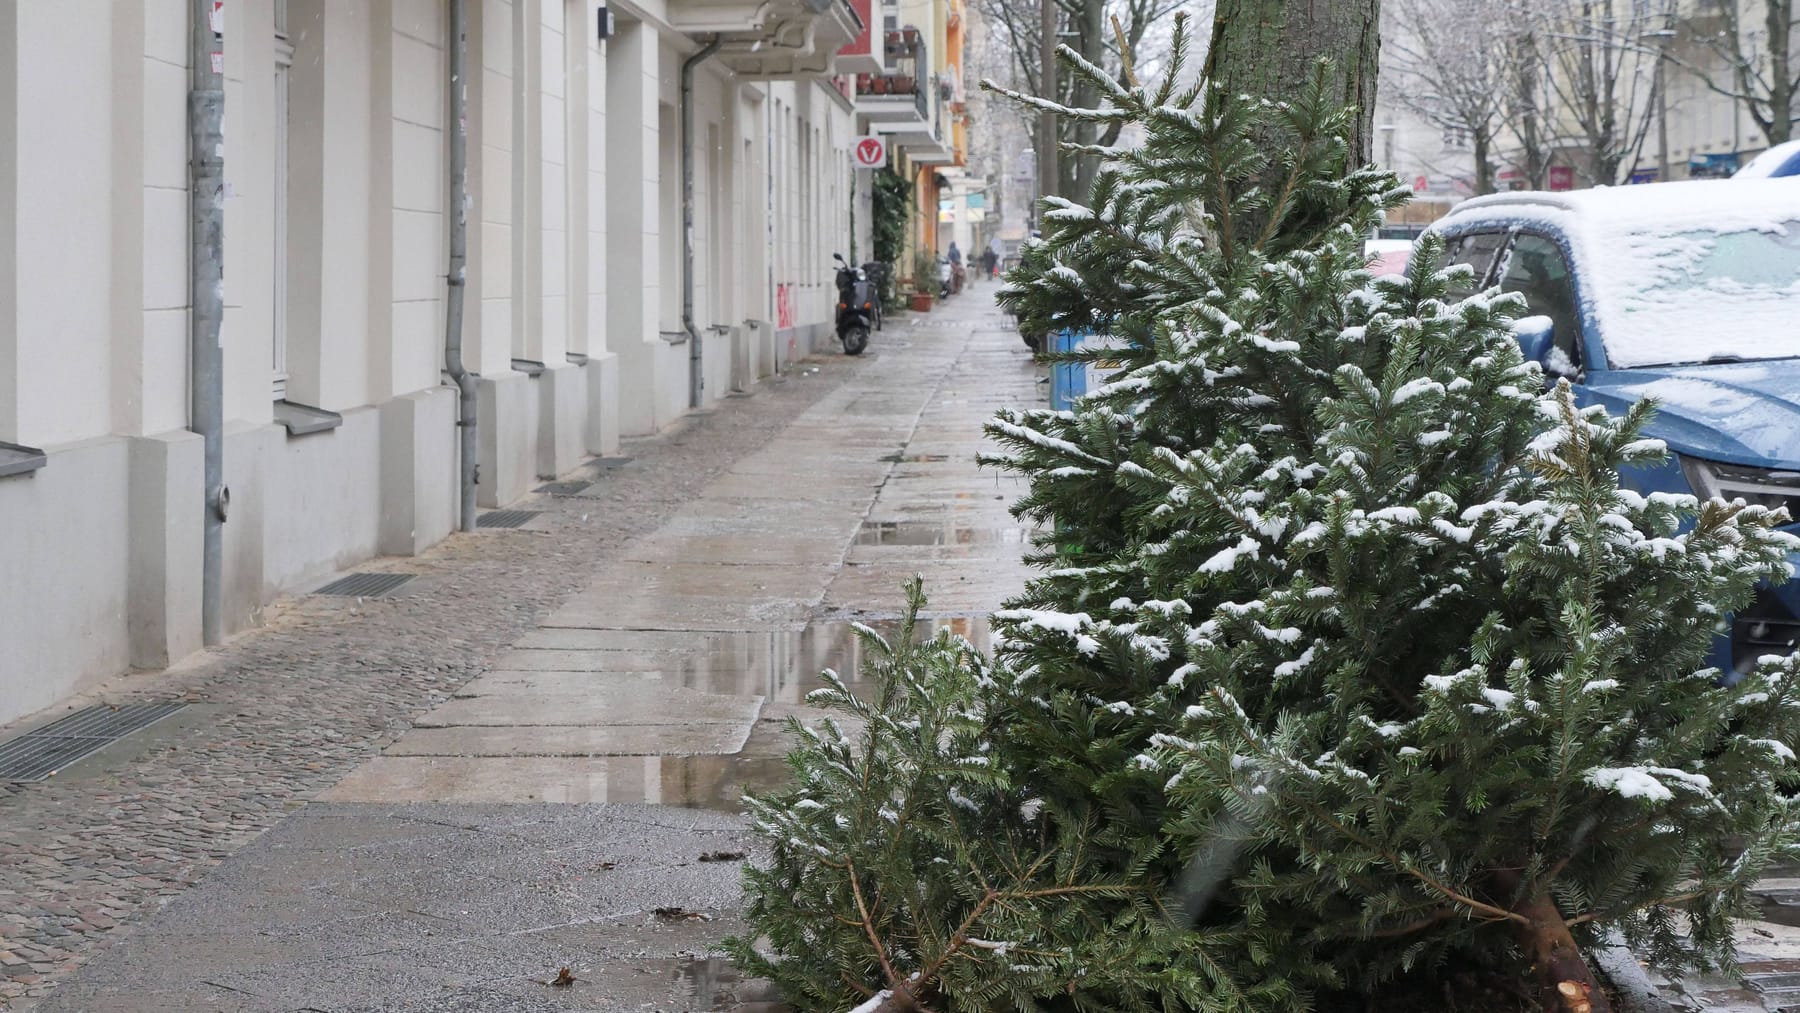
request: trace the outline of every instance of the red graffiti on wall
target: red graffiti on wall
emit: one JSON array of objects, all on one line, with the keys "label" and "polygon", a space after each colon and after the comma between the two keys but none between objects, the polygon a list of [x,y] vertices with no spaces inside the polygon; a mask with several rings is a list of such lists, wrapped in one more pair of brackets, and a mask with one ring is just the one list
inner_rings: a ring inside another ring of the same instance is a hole
[{"label": "red graffiti on wall", "polygon": [[777,323],[778,329],[785,329],[792,328],[795,324],[792,300],[792,284],[778,284],[776,292]]}]

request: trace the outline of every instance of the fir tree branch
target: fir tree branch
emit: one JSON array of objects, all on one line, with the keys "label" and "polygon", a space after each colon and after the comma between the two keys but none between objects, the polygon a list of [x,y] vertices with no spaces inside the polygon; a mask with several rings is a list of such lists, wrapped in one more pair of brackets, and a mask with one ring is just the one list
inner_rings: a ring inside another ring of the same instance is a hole
[{"label": "fir tree branch", "polygon": [[1602,921],[1613,921],[1639,911],[1654,907],[1679,905],[1709,895],[1711,891],[1694,891],[1685,894],[1647,900],[1623,909],[1591,911],[1565,920],[1565,925],[1571,928],[1591,922]]},{"label": "fir tree branch", "polygon": [[909,1006],[913,1005],[910,991],[889,962],[884,946],[876,932],[863,897],[854,863],[847,861],[848,876],[863,929],[882,968],[885,977],[896,996],[904,996]]},{"label": "fir tree branch", "polygon": [[1458,916],[1463,912],[1453,908],[1441,908],[1431,914],[1408,923],[1369,933],[1367,938],[1392,938],[1412,934]]}]

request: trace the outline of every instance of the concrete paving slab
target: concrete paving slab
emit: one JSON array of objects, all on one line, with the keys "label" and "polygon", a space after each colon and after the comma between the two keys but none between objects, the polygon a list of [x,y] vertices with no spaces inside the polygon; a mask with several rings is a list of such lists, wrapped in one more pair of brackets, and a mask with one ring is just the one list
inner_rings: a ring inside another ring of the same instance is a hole
[{"label": "concrete paving slab", "polygon": [[[838,659],[817,663],[795,661],[773,668],[763,666],[739,667],[691,667],[681,670],[623,673],[593,672],[493,672],[459,689],[457,696],[504,696],[520,692],[536,692],[548,695],[578,695],[602,686],[628,693],[638,688],[654,693],[667,686],[732,697],[764,696],[766,705],[772,701],[793,702],[803,699],[806,693],[823,686],[818,674],[828,668],[840,673],[853,688],[858,685],[859,648]],[[670,713],[669,724],[675,725],[687,720],[684,714]]]},{"label": "concrete paving slab", "polygon": [[814,610],[817,600],[815,596],[803,601],[733,601],[705,598],[634,598],[613,602],[589,600],[574,602],[547,617],[543,625],[555,627],[615,627],[677,631],[758,630],[774,625],[790,625],[797,629],[803,626]]},{"label": "concrete paving slab", "polygon": [[822,607],[828,610],[863,610],[879,614],[892,614],[904,604],[903,584],[915,574],[924,578],[924,589],[931,611],[985,612],[1022,590],[1030,571],[1018,562],[1008,566],[992,562],[975,573],[965,564],[954,561],[911,561],[889,565],[847,565],[828,591]]},{"label": "concrete paving slab", "polygon": [[602,726],[671,724],[676,722],[736,724],[752,722],[763,701],[762,696],[738,697],[700,692],[676,686],[652,682],[627,685],[602,684],[580,692],[554,693],[521,690],[513,694],[452,698],[414,722],[418,728],[465,726]]},{"label": "concrete paving slab", "polygon": [[634,597],[677,596],[785,598],[802,597],[830,578],[836,567],[829,564],[780,564],[770,563],[723,566],[701,559],[668,559],[651,561],[623,560],[598,572],[591,588],[577,599],[616,600],[622,591]]},{"label": "concrete paving slab", "polygon": [[742,749],[750,730],[749,724],[704,724],[687,723],[589,727],[557,726],[513,727],[469,726],[412,729],[387,748],[387,756],[485,757],[569,757],[732,754]]},{"label": "concrete paving slab", "polygon": [[701,631],[668,631],[607,628],[560,628],[540,626],[522,634],[514,643],[515,649],[499,656],[501,661],[533,651],[587,651],[654,656],[683,653],[704,646],[717,635]]},{"label": "concrete paving slab", "polygon": [[790,476],[785,479],[767,474],[727,474],[707,486],[705,490],[706,495],[752,500],[771,500],[793,505],[794,509],[804,510],[814,502],[836,502],[865,505],[880,481],[852,482],[833,476]]},{"label": "concrete paving slab", "polygon": [[695,560],[718,564],[766,564],[812,566],[834,566],[842,561],[843,551],[840,539],[823,539],[811,532],[787,536],[750,537],[725,535],[690,535],[668,532],[644,539],[630,550],[627,557],[633,560],[653,561],[675,558]]},{"label": "concrete paving slab", "polygon": [[[891,455],[879,453],[834,456],[824,461],[819,453],[806,453],[810,449],[819,449],[808,443],[783,440],[771,445],[770,449],[739,461],[730,470],[729,474],[804,481],[821,480],[871,487],[879,486],[890,476],[891,464],[883,458]],[[844,448],[837,444],[840,455]]]},{"label": "concrete paving slab", "polygon": [[766,790],[784,782],[789,774],[783,757],[756,758],[705,755],[606,757],[428,757],[383,755],[369,761],[319,797],[322,801],[380,803],[436,802],[460,805],[547,802],[566,804],[633,802],[737,812],[744,785]]},{"label": "concrete paving slab", "polygon": [[[693,648],[647,651],[534,648],[512,651],[496,659],[493,672],[580,671],[626,673],[639,672],[657,672],[679,668],[683,660],[706,648],[697,646]],[[610,633],[621,631],[598,631],[582,629],[546,629],[538,632],[545,634],[605,632]],[[681,633],[696,645],[704,644],[703,634]]]}]

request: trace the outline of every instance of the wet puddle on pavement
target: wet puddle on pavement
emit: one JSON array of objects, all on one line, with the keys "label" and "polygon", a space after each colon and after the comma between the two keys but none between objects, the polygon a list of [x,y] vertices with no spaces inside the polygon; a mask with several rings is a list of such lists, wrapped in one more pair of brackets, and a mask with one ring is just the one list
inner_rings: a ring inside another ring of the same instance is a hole
[{"label": "wet puddle on pavement", "polygon": [[[570,758],[573,769],[562,769],[556,783],[538,785],[531,800],[557,802],[639,802],[738,813],[745,791],[767,791],[782,785],[791,774],[784,759],[791,740],[785,720],[792,715],[813,726],[829,714],[848,728],[853,719],[808,705],[806,695],[824,685],[819,674],[826,669],[837,672],[851,691],[865,697],[877,691],[873,678],[863,678],[862,660],[868,650],[849,621],[817,622],[799,631],[709,633],[690,641],[687,651],[675,648],[656,633],[641,641],[625,630],[609,641],[618,650],[533,650],[521,652],[534,665],[557,666],[557,655],[567,655],[566,666],[488,674],[482,679],[531,680],[558,693],[579,693],[583,687],[675,687],[726,696],[763,698],[762,708],[741,748],[731,753],[685,753],[677,743],[688,715],[671,714],[670,723],[643,729],[666,740],[672,749],[659,755],[601,755]],[[947,630],[986,650],[992,643],[985,615],[921,620],[914,634],[923,639]],[[898,635],[898,622],[886,619],[865,624],[886,639]],[[557,729],[542,728],[539,741],[548,742]],[[627,663],[609,664],[609,655]]]},{"label": "wet puddle on pavement", "polygon": [[903,521],[871,521],[864,523],[856,538],[856,544],[870,546],[916,546],[923,547],[957,545],[1022,545],[1027,541],[1028,529],[1021,527],[970,527],[957,524]]}]

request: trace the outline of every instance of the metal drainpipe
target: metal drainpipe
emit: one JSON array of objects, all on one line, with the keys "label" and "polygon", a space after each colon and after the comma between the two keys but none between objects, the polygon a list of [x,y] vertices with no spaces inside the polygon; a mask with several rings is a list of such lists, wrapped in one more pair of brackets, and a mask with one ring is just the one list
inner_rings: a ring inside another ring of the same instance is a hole
[{"label": "metal drainpipe", "polygon": [[212,0],[194,0],[189,4],[191,87],[189,106],[190,150],[190,270],[192,311],[190,315],[190,430],[202,437],[204,450],[204,504],[201,613],[203,644],[212,645],[222,642],[222,528],[228,512],[229,492],[222,477],[223,387],[220,335],[223,307],[223,79],[222,75],[223,39],[211,30]]},{"label": "metal drainpipe", "polygon": [[680,81],[680,98],[681,106],[680,139],[683,179],[682,214],[683,236],[683,286],[681,321],[690,345],[690,408],[701,408],[704,387],[703,364],[703,342],[694,320],[694,271],[695,267],[694,208],[695,177],[693,159],[693,127],[692,90],[693,74],[697,66],[712,56],[722,47],[722,38],[716,34],[708,43],[682,63]]},{"label": "metal drainpipe", "polygon": [[475,377],[465,367],[462,354],[462,331],[466,277],[467,243],[467,92],[465,74],[467,15],[466,0],[450,0],[449,90],[450,94],[450,222],[445,351],[446,370],[458,388],[459,478],[459,527],[464,533],[476,530],[476,487],[478,480],[477,422],[478,418]]}]

